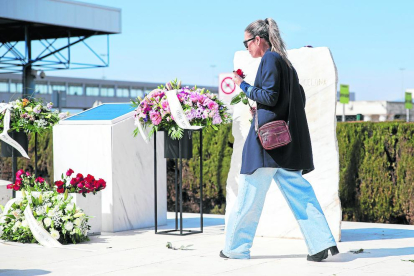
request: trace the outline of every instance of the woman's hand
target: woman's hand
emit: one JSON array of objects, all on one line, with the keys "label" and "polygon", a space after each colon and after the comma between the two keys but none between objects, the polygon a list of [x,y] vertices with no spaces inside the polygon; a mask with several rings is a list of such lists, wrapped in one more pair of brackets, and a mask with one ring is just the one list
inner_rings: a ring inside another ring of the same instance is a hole
[{"label": "woman's hand", "polygon": [[234,76],[233,75],[233,80],[237,86],[238,85],[240,88],[240,85],[243,80],[236,72],[233,72]]}]

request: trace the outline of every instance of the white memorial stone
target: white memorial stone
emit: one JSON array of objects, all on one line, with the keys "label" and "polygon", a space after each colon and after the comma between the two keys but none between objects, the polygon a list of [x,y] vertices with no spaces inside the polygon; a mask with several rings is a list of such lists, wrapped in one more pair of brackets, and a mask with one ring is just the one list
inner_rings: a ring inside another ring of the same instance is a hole
[{"label": "white memorial stone", "polygon": [[[315,170],[304,176],[312,185],[324,212],[333,235],[338,242],[341,238],[341,224],[342,216],[339,195],[339,159],[336,135],[336,119],[337,71],[331,54],[328,48],[324,47],[316,48],[304,48],[288,51],[289,58],[297,71],[300,82],[306,93],[306,113],[311,137]],[[289,238],[302,238],[299,227],[290,209],[275,183],[272,183],[268,192],[263,211],[256,235],[261,236]],[[235,139],[233,147],[233,152],[230,170],[227,183],[226,212],[226,221],[237,196],[238,176],[240,171],[242,150],[250,125],[249,121],[251,117],[246,106],[242,104],[237,104],[234,109],[233,135]],[[251,58],[247,51],[235,53],[234,66],[248,72],[254,71],[254,75],[250,76],[254,79],[260,60]],[[253,84],[253,81],[246,78],[248,83]]]},{"label": "white memorial stone", "polygon": [[[102,195],[102,231],[107,232],[123,231],[154,226],[154,161],[153,138],[148,144],[143,141],[141,137],[133,137],[133,131],[135,127],[133,113],[130,113],[112,120],[84,120],[75,121],[65,120],[53,128],[54,150],[54,174],[56,179],[69,168],[73,169],[76,173],[91,174],[97,178],[103,178],[107,183],[107,188],[101,191]],[[158,132],[157,139],[157,168],[158,172],[157,183],[158,209],[157,216],[159,225],[165,225],[167,221],[166,161],[164,157],[164,137],[163,132]]]}]

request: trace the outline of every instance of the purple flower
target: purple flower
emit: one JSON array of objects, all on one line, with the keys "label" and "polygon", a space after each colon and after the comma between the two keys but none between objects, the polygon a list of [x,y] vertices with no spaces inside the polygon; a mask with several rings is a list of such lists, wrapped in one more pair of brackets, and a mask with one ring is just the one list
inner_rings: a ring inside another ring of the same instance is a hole
[{"label": "purple flower", "polygon": [[47,109],[50,110],[52,109],[53,105],[53,103],[51,102],[47,104]]},{"label": "purple flower", "polygon": [[212,121],[213,125],[214,125],[223,123],[222,122],[222,120],[220,116],[218,115],[219,116],[214,116],[213,119],[213,123]]}]

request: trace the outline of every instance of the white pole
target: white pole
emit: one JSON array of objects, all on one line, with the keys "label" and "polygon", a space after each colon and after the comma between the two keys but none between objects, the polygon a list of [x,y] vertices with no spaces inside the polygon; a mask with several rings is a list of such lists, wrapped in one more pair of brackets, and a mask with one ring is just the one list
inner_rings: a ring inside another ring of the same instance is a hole
[{"label": "white pole", "polygon": [[345,102],[343,105],[343,111],[342,118],[342,122],[345,122]]}]

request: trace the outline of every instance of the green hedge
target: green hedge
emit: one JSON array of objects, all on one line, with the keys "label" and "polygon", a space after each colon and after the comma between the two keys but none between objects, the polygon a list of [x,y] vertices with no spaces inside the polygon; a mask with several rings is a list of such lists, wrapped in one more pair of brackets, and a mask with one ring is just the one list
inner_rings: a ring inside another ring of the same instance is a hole
[{"label": "green hedge", "polygon": [[344,220],[410,224],[414,224],[414,141],[413,137],[414,131],[414,124],[401,122],[391,122],[377,123],[366,122],[362,123],[340,123],[337,127],[337,135],[340,159],[340,195]]},{"label": "green hedge", "polygon": [[[38,136],[38,158],[37,162],[38,166],[38,175],[44,177],[49,183],[53,181],[53,142],[52,131],[48,132]],[[17,159],[17,169],[23,169],[30,172],[34,173],[35,162],[34,153],[35,135],[28,135],[29,142],[28,149],[28,153],[30,160],[22,157]],[[1,179],[12,181],[12,175],[11,158],[0,157],[0,175]]]},{"label": "green hedge", "polygon": [[[338,123],[337,127],[340,167],[340,179],[339,188],[344,220],[409,224],[414,224],[414,124],[402,122],[383,122],[379,123],[365,122],[352,122],[348,123]],[[228,125],[217,131],[203,132],[203,208],[205,213],[211,213],[224,214],[227,176],[229,169],[234,138],[231,133],[232,126]],[[195,132],[193,146],[194,158],[183,162],[183,212],[199,212],[199,134]],[[52,182],[53,173],[52,132],[39,137],[39,158],[38,162],[39,174]],[[174,161],[169,159],[167,163],[168,175],[168,210],[173,212],[175,199],[174,176]],[[34,172],[34,135],[29,141],[29,153],[31,160],[19,158],[18,167]],[[11,180],[11,158],[0,157],[1,164],[0,169],[1,178]]]}]

